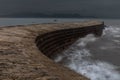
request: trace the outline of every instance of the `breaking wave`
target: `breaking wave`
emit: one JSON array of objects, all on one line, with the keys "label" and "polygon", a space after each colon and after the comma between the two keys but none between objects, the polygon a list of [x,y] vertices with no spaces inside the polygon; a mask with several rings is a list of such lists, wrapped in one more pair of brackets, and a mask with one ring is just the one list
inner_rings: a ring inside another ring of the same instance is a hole
[{"label": "breaking wave", "polygon": [[[71,69],[76,71],[76,72],[81,74],[91,79],[92,80],[120,80],[120,74],[118,70],[119,68],[119,66],[115,65],[108,60],[94,58],[97,57],[93,55],[97,54],[99,55],[98,58],[101,55],[104,55],[115,54],[111,51],[115,51],[118,50],[118,54],[120,51],[120,33],[120,29],[119,27],[115,27],[109,26],[111,27],[106,27],[104,31],[103,30],[103,35],[99,38],[94,37],[94,35],[90,34],[83,38],[81,38],[72,45],[69,49],[65,51],[61,54],[56,55],[55,59],[54,57],[55,62],[57,62],[63,64],[65,66],[69,67]],[[109,51],[110,49],[110,53]],[[105,56],[101,56],[103,57]],[[101,53],[98,53],[99,52]]]}]

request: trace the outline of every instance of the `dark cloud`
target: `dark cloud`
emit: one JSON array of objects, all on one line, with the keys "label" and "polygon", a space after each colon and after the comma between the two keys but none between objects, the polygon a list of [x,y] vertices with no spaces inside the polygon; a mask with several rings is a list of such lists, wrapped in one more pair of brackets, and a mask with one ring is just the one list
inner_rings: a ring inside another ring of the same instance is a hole
[{"label": "dark cloud", "polygon": [[19,13],[42,13],[40,12],[45,13],[78,13],[82,15],[91,16],[105,17],[107,16],[110,17],[120,17],[120,0],[0,0],[0,15],[12,14]]}]

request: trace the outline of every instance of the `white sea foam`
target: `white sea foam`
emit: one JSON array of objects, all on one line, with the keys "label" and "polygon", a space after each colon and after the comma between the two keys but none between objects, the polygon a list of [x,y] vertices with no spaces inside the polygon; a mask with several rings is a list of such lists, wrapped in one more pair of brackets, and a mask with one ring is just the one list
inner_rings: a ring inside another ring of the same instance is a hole
[{"label": "white sea foam", "polygon": [[[103,35],[111,36],[116,37],[120,37],[120,28],[118,27],[108,26],[110,27],[105,28],[104,32],[103,30]],[[110,35],[107,35],[108,34]]]},{"label": "white sea foam", "polygon": [[[82,38],[80,39],[67,50],[62,54],[58,55],[55,59],[55,61],[64,65],[70,68],[71,69],[76,71],[76,72],[84,75],[92,80],[120,80],[120,74],[117,70],[117,66],[113,65],[109,63],[97,60],[96,60],[92,58],[93,56],[90,51],[90,50],[86,48],[86,46],[89,42],[93,42],[97,40],[99,38],[97,38],[90,34],[91,35],[88,35],[84,38]],[[115,35],[119,35],[120,33],[120,28],[116,28],[114,29],[113,27],[109,27],[104,30],[104,32],[103,36],[107,35],[108,33],[110,37],[111,36],[115,37]],[[105,49],[109,48],[107,46],[103,46],[102,48],[101,46],[101,49]],[[118,42],[119,42],[119,40],[115,41]],[[109,47],[110,49],[110,46]]]}]

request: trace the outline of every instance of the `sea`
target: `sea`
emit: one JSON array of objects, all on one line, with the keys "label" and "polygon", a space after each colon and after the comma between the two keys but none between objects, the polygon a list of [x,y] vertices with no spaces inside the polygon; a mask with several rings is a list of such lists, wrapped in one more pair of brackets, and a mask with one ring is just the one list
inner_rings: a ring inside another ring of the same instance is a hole
[{"label": "sea", "polygon": [[78,22],[94,20],[100,21],[104,21],[106,28],[105,28],[101,37],[96,37],[92,34],[89,34],[84,37],[79,39],[74,43],[66,50],[63,52],[56,54],[54,58],[53,59],[55,62],[63,65],[75,71],[80,74],[84,75],[85,76],[91,80],[120,80],[120,19],[90,19],[66,18],[0,18],[0,27],[8,26],[21,25],[35,24],[54,23],[72,22]]}]

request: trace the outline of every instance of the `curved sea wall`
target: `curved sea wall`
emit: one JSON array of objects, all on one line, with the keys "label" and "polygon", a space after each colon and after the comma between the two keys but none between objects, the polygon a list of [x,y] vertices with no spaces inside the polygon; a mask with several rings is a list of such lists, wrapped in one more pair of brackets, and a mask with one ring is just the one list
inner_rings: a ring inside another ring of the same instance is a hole
[{"label": "curved sea wall", "polygon": [[88,34],[94,34],[96,36],[101,36],[103,28],[103,27],[100,26],[102,25],[97,25],[94,27],[95,26],[82,27],[78,28],[66,29],[58,30],[50,32],[40,35],[36,38],[36,42],[37,46],[41,52],[42,52],[47,56],[49,57],[55,54],[55,53],[59,53],[64,50],[69,46],[75,42],[78,38],[86,36]]},{"label": "curved sea wall", "polygon": [[95,34],[96,36],[100,36],[102,33],[103,28],[104,30],[104,24],[103,22],[93,21],[87,21],[89,22],[75,23],[65,23],[45,24],[39,24],[18,26],[2,27],[0,29],[0,79],[3,80],[90,80],[85,77],[61,65],[56,63],[49,58],[47,57],[52,57],[53,54],[59,53],[64,50],[78,39],[78,38],[83,37],[88,34],[91,33]]}]

